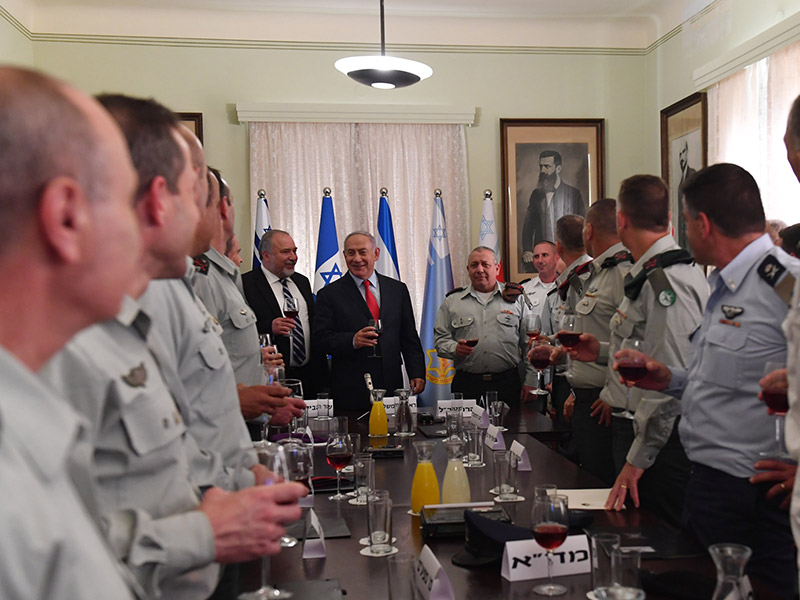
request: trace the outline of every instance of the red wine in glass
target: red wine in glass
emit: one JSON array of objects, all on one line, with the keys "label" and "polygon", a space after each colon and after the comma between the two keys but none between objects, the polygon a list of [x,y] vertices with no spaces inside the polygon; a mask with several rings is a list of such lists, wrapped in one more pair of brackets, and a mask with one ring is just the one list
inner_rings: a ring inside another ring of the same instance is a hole
[{"label": "red wine in glass", "polygon": [[562,346],[567,348],[571,348],[577,345],[580,341],[580,333],[574,332],[561,331],[557,335],[558,339]]},{"label": "red wine in glass", "polygon": [[531,331],[527,331],[526,333],[528,337],[529,341],[529,345],[534,339],[540,335],[540,330],[533,330]]},{"label": "red wine in glass", "polygon": [[531,359],[531,363],[536,370],[542,371],[550,366],[550,361],[549,357],[545,358],[535,358],[537,357]]},{"label": "red wine in glass", "polygon": [[478,339],[467,339],[465,342],[466,345],[470,347],[475,347],[478,343]]},{"label": "red wine in glass", "polygon": [[329,465],[337,471],[341,471],[345,467],[349,465],[352,459],[352,452],[336,452],[327,455],[327,461]]},{"label": "red wine in glass", "polygon": [[297,310],[285,310],[284,313],[286,318],[288,318],[293,319],[297,317],[299,313]]},{"label": "red wine in glass", "polygon": [[780,390],[762,390],[762,396],[764,401],[770,409],[777,413],[785,413],[789,410],[788,397],[786,391]]},{"label": "red wine in glass", "polygon": [[541,546],[547,550],[553,550],[561,546],[566,539],[568,534],[568,530],[567,526],[560,524],[543,523],[536,525],[533,529],[533,535],[536,542]]},{"label": "red wine in glass", "polygon": [[618,371],[622,377],[622,378],[631,383],[635,383],[644,378],[647,373],[646,367],[644,363],[640,361],[628,361],[622,360],[617,366]]}]

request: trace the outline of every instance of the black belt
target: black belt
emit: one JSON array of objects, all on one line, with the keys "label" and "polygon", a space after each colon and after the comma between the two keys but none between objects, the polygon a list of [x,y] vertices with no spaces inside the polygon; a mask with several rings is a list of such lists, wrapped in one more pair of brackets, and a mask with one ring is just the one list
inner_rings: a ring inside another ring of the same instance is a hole
[{"label": "black belt", "polygon": [[459,371],[460,374],[469,378],[486,382],[490,382],[495,381],[515,375],[518,375],[518,371],[516,367],[514,367],[498,373],[475,373],[463,371]]}]

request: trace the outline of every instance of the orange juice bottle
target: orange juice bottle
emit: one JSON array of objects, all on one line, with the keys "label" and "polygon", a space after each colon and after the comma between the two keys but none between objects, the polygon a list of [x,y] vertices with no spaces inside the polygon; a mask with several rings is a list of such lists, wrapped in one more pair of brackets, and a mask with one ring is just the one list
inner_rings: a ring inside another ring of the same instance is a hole
[{"label": "orange juice bottle", "polygon": [[372,437],[388,437],[388,420],[386,411],[382,400],[385,394],[385,390],[376,390],[371,393],[373,401],[372,407],[370,412],[369,425],[369,435]]},{"label": "orange juice bottle", "polygon": [[431,460],[434,444],[434,442],[426,441],[414,442],[413,445],[417,453],[418,459],[417,465],[412,483],[411,498],[411,511],[418,514],[424,505],[440,503],[440,491],[437,477]]}]

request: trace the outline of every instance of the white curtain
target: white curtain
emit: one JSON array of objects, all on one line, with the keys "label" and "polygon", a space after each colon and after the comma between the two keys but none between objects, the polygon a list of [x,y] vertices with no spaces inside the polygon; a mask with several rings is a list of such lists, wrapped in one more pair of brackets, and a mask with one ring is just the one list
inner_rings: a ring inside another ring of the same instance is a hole
[{"label": "white curtain", "polygon": [[800,186],[788,163],[783,139],[789,110],[793,101],[800,93],[800,43],[796,43],[768,57],[717,83],[708,90],[708,102],[709,164],[728,162],[737,164],[748,170],[755,178],[760,188],[767,219],[780,219],[791,225],[800,222]]},{"label": "white curtain", "polygon": [[340,249],[345,236],[354,230],[376,231],[380,187],[387,187],[396,240],[401,280],[409,287],[418,326],[421,319],[430,231],[432,224],[434,189],[442,189],[455,285],[464,285],[466,280],[465,266],[469,249],[469,211],[465,137],[462,125],[417,124],[267,123],[254,121],[249,127],[250,151],[250,190],[265,189],[269,201],[271,226],[289,231],[298,246],[298,271],[313,279],[323,187],[331,187]]}]

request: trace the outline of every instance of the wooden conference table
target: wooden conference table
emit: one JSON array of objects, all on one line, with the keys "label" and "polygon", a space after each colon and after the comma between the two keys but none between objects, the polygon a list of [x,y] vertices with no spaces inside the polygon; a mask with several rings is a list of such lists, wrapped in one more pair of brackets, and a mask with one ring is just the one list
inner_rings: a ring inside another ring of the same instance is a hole
[{"label": "wooden conference table", "polygon": [[[271,560],[271,581],[277,583],[318,579],[337,579],[350,600],[382,600],[388,598],[386,559],[366,557],[359,554],[359,539],[367,535],[366,507],[328,500],[329,494],[317,494],[314,509],[321,518],[342,517],[352,534],[348,538],[326,539],[326,559],[302,559],[302,544],[284,550]],[[520,494],[526,498],[524,502],[502,504],[516,525],[529,528],[534,485],[541,483],[554,483],[561,489],[602,488],[598,480],[558,454],[534,437],[534,432],[515,433],[511,427],[504,437],[508,447],[516,439],[528,449],[533,471],[519,473]],[[402,439],[392,437],[390,443],[401,443],[406,447],[403,458],[376,459],[375,485],[377,489],[387,489],[393,502],[393,532],[400,550],[417,555],[424,545],[420,527],[420,518],[409,516],[411,483],[416,465],[416,457],[411,442],[428,439],[418,431],[414,437]],[[426,541],[448,574],[457,599],[476,600],[535,598],[530,591],[537,581],[510,582],[500,577],[500,564],[473,569],[465,569],[452,564],[451,557],[463,549],[464,539],[449,538]],[[654,572],[690,570],[714,577],[713,563],[707,555],[702,557],[642,561],[642,568]],[[595,526],[616,526],[637,527],[660,520],[643,510],[632,509],[620,512],[592,511]],[[494,486],[491,456],[487,456],[486,468],[468,469],[472,501],[492,500],[488,490]],[[557,578],[569,590],[563,599],[584,599],[592,584],[589,573]],[[256,589],[259,585],[260,561],[252,561],[243,568],[242,591]],[[331,475],[335,472],[326,464],[324,446],[315,449],[315,475]],[[445,471],[447,458],[443,444],[437,444],[433,458],[434,466],[441,482]],[[350,415],[350,432],[362,434],[362,447],[368,444],[366,419],[356,423],[354,415]],[[534,419],[519,419],[507,423],[533,423]],[[647,597],[654,600],[659,597],[651,594]],[[762,593],[759,598],[770,597]]]}]

